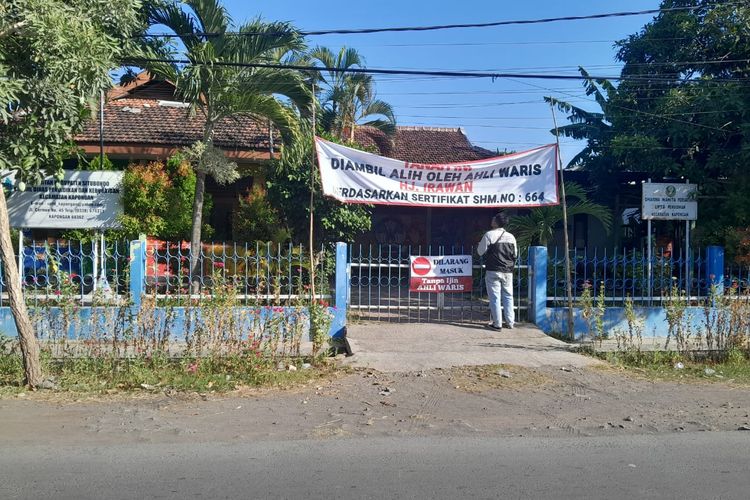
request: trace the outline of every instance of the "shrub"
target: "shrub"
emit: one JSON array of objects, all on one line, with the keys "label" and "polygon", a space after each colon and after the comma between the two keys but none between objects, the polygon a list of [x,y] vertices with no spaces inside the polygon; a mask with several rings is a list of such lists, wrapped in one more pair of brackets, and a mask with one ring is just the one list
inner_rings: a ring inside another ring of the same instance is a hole
[{"label": "shrub", "polygon": [[234,240],[240,242],[270,241],[274,243],[281,243],[290,240],[290,232],[282,223],[279,214],[269,203],[263,190],[254,185],[250,192],[239,200],[239,207],[232,215],[232,232]]},{"label": "shrub", "polygon": [[[166,240],[184,240],[189,239],[192,223],[192,208],[196,178],[195,174],[190,165],[181,155],[174,155],[168,159],[166,163],[159,161],[150,162],[146,164],[131,164],[125,171],[123,179],[123,198],[124,214],[120,217],[122,238],[136,239],[140,233]],[[204,216],[211,212],[212,202],[211,197],[207,194],[204,203]],[[204,227],[203,233],[209,237],[213,230],[209,227]]]}]

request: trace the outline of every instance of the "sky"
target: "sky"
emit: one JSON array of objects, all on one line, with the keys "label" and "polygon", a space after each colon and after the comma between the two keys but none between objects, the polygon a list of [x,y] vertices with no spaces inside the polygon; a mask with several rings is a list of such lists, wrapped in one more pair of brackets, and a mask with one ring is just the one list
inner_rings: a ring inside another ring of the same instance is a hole
[{"label": "sky", "polygon": [[[654,15],[628,17],[473,29],[460,29],[428,32],[310,36],[307,41],[310,46],[323,45],[336,51],[342,46],[354,47],[364,56],[368,67],[374,68],[576,74],[578,66],[584,66],[592,75],[618,76],[620,67],[615,60],[614,42],[639,31]],[[585,94],[580,81],[444,78],[417,76],[376,76],[377,97],[394,106],[398,125],[407,125],[462,128],[473,144],[492,150],[522,151],[553,142],[551,110],[542,97],[550,95],[590,110],[597,110],[596,104]],[[280,0],[268,2],[249,2],[241,0],[224,0],[229,12],[238,23],[260,16],[265,20],[289,21],[302,31],[328,29],[473,23],[632,11],[658,8],[660,0],[596,1],[592,0],[478,1],[413,0],[369,2],[342,0],[307,2]],[[563,162],[573,157],[582,147],[580,142],[561,137]],[[565,123],[564,115],[557,113],[558,123]]]}]

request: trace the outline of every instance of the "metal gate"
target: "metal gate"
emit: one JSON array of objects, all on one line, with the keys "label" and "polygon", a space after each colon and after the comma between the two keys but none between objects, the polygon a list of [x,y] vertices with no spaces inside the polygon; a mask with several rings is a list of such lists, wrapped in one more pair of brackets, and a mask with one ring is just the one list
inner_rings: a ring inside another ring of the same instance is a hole
[{"label": "metal gate", "polygon": [[[484,282],[485,270],[482,258],[477,255],[474,247],[378,245],[349,245],[350,290],[350,319],[355,320],[389,322],[425,322],[486,323],[489,319],[489,303]],[[410,265],[409,256],[457,255],[472,254],[473,261],[472,292],[459,293],[413,293],[409,291]],[[514,275],[514,304],[517,321],[526,321],[529,299],[528,258],[527,249],[519,252]]]}]

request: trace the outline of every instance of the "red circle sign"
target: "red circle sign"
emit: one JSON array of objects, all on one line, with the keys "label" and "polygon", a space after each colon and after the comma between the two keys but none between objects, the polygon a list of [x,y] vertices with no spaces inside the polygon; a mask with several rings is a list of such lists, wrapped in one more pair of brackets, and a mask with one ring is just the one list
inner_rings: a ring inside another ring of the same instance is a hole
[{"label": "red circle sign", "polygon": [[411,269],[414,274],[420,276],[424,276],[428,274],[432,270],[432,266],[430,260],[424,257],[416,257],[412,263]]}]

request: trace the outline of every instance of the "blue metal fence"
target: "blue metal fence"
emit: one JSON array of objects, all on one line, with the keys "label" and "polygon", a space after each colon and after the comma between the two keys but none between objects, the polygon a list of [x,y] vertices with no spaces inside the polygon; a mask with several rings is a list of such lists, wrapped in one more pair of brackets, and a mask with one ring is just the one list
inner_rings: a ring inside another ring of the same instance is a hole
[{"label": "blue metal fence", "polygon": [[[116,296],[126,296],[128,292],[127,270],[128,266],[128,242],[95,240],[87,241],[59,240],[44,240],[40,241],[25,239],[20,244],[21,252],[18,261],[19,271],[26,299],[30,305],[35,306],[44,301],[58,301],[62,298],[75,299],[83,303],[91,303],[99,299]],[[7,306],[7,290],[4,273],[0,273],[0,306]]]},{"label": "blue metal fence", "polygon": [[[349,263],[351,271],[350,311],[355,318],[370,321],[401,322],[487,322],[489,318],[488,300],[484,283],[485,270],[482,258],[477,255],[474,247],[452,246],[436,246],[368,245],[356,244],[349,247]],[[473,283],[471,292],[459,293],[429,293],[409,291],[410,265],[410,256],[463,255],[473,255]],[[528,291],[528,255],[525,249],[520,252],[516,265],[514,290],[516,317],[519,321],[527,321]]]},{"label": "blue metal fence", "polygon": [[[301,299],[310,299],[310,265],[309,252],[301,246],[266,243],[214,243],[201,245],[197,276],[192,274],[190,264],[190,246],[188,242],[173,243],[148,239],[146,243],[146,293],[183,305],[189,298],[198,299],[230,289],[238,302],[262,305],[289,305]],[[98,239],[89,241],[67,240],[37,240],[24,239],[20,247],[21,255],[17,262],[27,303],[32,306],[74,300],[82,305],[101,303],[115,299],[129,300],[130,284],[129,242]],[[330,299],[331,281],[335,264],[332,248],[321,246],[315,257],[316,299]],[[4,274],[0,272],[0,306],[7,306],[8,299]],[[189,285],[194,281],[198,283],[197,294]]]},{"label": "blue metal fence", "polygon": [[[606,302],[610,305],[624,304],[629,297],[635,304],[645,306],[659,305],[676,291],[685,296],[691,301],[696,302],[709,296],[711,292],[711,277],[706,275],[707,263],[704,249],[695,249],[687,256],[680,252],[675,254],[662,249],[654,251],[650,263],[651,272],[649,277],[649,260],[644,251],[633,249],[618,249],[610,250],[579,251],[570,251],[572,291],[576,301],[587,288],[591,295],[596,296],[603,292]],[[566,299],[565,262],[564,252],[556,250],[550,254],[548,266],[548,299],[556,305],[562,305]],[[729,263],[725,268],[724,283],[726,287],[734,286],[742,293],[750,288],[750,267]]]},{"label": "blue metal fence", "polygon": [[[219,291],[231,291],[235,299],[243,303],[283,305],[289,305],[301,299],[309,298],[311,278],[309,252],[300,245],[264,243],[202,243],[195,274],[191,268],[191,252],[189,242],[172,242],[148,240],[146,248],[146,292],[161,298],[172,298],[179,305],[189,299],[214,294]],[[333,249],[322,245],[315,255],[315,281],[317,298],[326,299],[330,297],[330,282],[334,268]],[[198,283],[197,295],[192,283]]]}]

